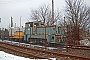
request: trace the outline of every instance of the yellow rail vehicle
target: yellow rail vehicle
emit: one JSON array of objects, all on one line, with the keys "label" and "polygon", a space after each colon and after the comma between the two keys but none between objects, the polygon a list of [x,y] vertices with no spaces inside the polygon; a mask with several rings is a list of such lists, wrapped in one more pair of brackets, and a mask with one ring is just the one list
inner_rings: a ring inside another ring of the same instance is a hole
[{"label": "yellow rail vehicle", "polygon": [[18,38],[19,39],[20,38],[21,40],[24,36],[24,32],[22,31],[16,31],[14,35],[14,38]]},{"label": "yellow rail vehicle", "polygon": [[13,34],[9,34],[12,36],[10,36],[10,40],[17,41],[18,41],[22,42],[24,38],[24,32],[22,31],[17,31]]}]

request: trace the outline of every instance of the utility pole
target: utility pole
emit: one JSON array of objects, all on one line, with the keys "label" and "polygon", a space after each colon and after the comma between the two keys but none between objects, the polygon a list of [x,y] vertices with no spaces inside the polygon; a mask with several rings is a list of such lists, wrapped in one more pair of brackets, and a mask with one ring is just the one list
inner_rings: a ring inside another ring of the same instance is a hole
[{"label": "utility pole", "polygon": [[52,0],[52,21],[54,24],[54,0]]},{"label": "utility pole", "polygon": [[13,18],[11,16],[11,31],[10,35],[12,38],[12,31],[13,23],[13,19],[12,21]]},{"label": "utility pole", "polygon": [[19,44],[21,39],[20,38],[20,34],[21,22],[21,17],[23,16],[20,16],[20,22],[19,33]]}]

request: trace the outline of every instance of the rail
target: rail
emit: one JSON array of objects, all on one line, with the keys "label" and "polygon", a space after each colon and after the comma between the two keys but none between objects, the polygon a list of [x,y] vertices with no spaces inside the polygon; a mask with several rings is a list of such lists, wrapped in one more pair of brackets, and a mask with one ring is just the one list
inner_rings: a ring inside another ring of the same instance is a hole
[{"label": "rail", "polygon": [[[19,45],[12,44],[4,42],[0,42],[1,45],[2,45],[2,44],[11,46],[16,47],[23,49],[31,50],[36,52],[40,52],[45,54],[52,55],[65,58],[65,57],[70,58],[78,59],[83,60],[90,60],[90,58],[88,57],[86,57],[74,55],[62,53],[54,52],[46,50],[43,50],[32,48],[27,47]],[[43,58],[43,54],[42,56],[38,56],[33,54],[34,55],[24,52],[21,51],[19,52],[19,50],[15,50],[15,52],[17,52],[24,54],[28,55],[29,57],[32,56],[36,58]],[[0,46],[1,49],[1,47],[6,49],[14,51],[13,49],[7,48],[4,46],[2,46],[4,47]]]}]

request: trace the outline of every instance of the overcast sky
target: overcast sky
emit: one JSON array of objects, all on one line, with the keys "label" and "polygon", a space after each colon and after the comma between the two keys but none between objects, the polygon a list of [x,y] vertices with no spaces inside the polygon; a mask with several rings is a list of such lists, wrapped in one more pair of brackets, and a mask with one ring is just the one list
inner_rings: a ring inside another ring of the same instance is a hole
[{"label": "overcast sky", "polygon": [[[0,17],[1,19],[0,28],[4,27],[8,28],[6,27],[9,27],[10,19],[12,15],[13,19],[13,22],[15,26],[15,22],[17,26],[21,26],[19,25],[20,21],[20,16],[23,16],[21,18],[22,22],[21,20],[22,23],[20,24],[24,26],[25,22],[29,21],[27,20],[29,17],[31,7],[32,8],[36,8],[43,4],[46,4],[51,6],[51,1],[53,0],[0,0]],[[64,9],[65,5],[65,1],[63,0],[54,0],[54,6],[56,10],[58,8],[62,11]],[[90,1],[90,0],[85,0],[85,2],[89,7],[90,5],[90,3],[89,5]]]}]

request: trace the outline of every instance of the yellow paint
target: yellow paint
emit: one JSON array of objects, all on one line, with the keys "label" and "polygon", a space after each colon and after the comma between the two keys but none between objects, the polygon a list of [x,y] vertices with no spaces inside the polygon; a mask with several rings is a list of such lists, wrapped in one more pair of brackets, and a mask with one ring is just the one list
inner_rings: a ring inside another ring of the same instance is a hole
[{"label": "yellow paint", "polygon": [[[20,31],[21,32],[17,31],[13,34],[12,35],[13,37],[11,38],[23,38],[24,36],[24,32]],[[8,35],[11,36],[11,35],[12,34]]]}]

